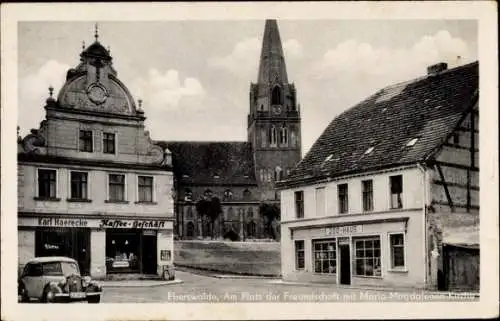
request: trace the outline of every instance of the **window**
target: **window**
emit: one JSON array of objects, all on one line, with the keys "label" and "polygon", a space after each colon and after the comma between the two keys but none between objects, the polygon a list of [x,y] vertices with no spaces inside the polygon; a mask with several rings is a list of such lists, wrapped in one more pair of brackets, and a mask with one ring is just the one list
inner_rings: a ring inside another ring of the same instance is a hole
[{"label": "window", "polygon": [[266,145],[266,138],[267,140],[266,134],[266,130],[262,129],[264,130],[261,130],[261,147],[265,147]]},{"label": "window", "polygon": [[277,86],[275,86],[272,91],[271,104],[272,105],[280,105],[282,104],[281,91],[279,87]]},{"label": "window", "polygon": [[396,176],[391,176],[390,179],[391,202],[391,208],[403,208],[402,199],[403,188],[402,183],[402,175],[398,175]]},{"label": "window", "polygon": [[296,218],[303,218],[304,216],[304,195],[303,191],[296,191],[294,195],[295,195],[295,204],[296,214]]},{"label": "window", "polygon": [[114,154],[115,152],[115,134],[113,133],[103,133],[103,153]]},{"label": "window", "polygon": [[141,202],[153,202],[153,177],[149,176],[138,176],[138,201]]},{"label": "window", "polygon": [[252,238],[256,236],[256,226],[255,222],[251,221],[248,223],[247,224],[247,237],[248,237]]},{"label": "window", "polygon": [[186,236],[189,237],[194,237],[195,226],[194,226],[193,222],[188,222],[187,225],[186,232]]},{"label": "window", "polygon": [[56,182],[57,184],[56,175],[56,170],[40,169],[38,171],[38,197],[43,198],[56,198]]},{"label": "window", "polygon": [[316,216],[321,217],[325,216],[326,209],[325,194],[325,188],[323,187],[319,187],[321,188],[316,188]]},{"label": "window", "polygon": [[316,273],[335,274],[337,269],[336,262],[336,240],[323,240],[321,241],[313,241],[314,268],[314,272]]},{"label": "window", "polygon": [[88,199],[88,173],[84,172],[71,172],[70,176],[71,184],[71,199]]},{"label": "window", "polygon": [[187,201],[192,201],[192,192],[188,187],[186,190],[185,188],[184,196],[184,200]]},{"label": "window", "polygon": [[288,145],[288,129],[284,126],[280,128],[280,144],[283,145]]},{"label": "window", "polygon": [[339,184],[338,187],[338,195],[339,209],[339,213],[347,213],[348,211],[348,185],[346,184]]},{"label": "window", "polygon": [[373,209],[373,181],[371,180],[364,180],[366,181],[362,181],[362,187],[363,207],[363,211],[372,211]]},{"label": "window", "polygon": [[418,138],[414,138],[410,140],[406,145],[407,147],[411,147],[415,145],[418,140]]},{"label": "window", "polygon": [[189,207],[186,207],[186,213],[187,219],[193,219],[193,208],[191,206],[187,206]]},{"label": "window", "polygon": [[270,130],[270,144],[272,145],[276,145],[277,143],[277,130],[275,126],[273,125]]},{"label": "window", "polygon": [[106,273],[138,273],[141,267],[140,263],[142,232],[143,231],[131,229],[108,229],[106,232],[106,243],[102,246],[105,246],[106,264]]},{"label": "window", "polygon": [[297,270],[301,270],[305,268],[305,245],[304,240],[296,240],[295,243],[295,269]]},{"label": "window", "polygon": [[405,267],[405,263],[404,234],[402,233],[398,233],[396,234],[390,234],[390,239],[391,263],[391,267],[394,268],[403,268]]},{"label": "window", "polygon": [[61,262],[46,262],[48,263],[43,263],[42,266],[43,275],[52,276],[58,276],[62,275],[62,271]]},{"label": "window", "polygon": [[297,142],[297,138],[295,132],[292,130],[290,134],[291,146],[294,147],[296,146]]},{"label": "window", "polygon": [[109,200],[112,201],[124,201],[125,199],[125,175],[119,174],[109,174]]},{"label": "window", "polygon": [[279,166],[277,167],[276,167],[274,175],[274,180],[277,181],[281,181],[282,179],[282,170]]},{"label": "window", "polygon": [[380,237],[371,237],[373,238],[354,239],[355,251],[355,265],[354,274],[357,276],[370,276],[374,277],[381,276],[381,266],[380,243]]},{"label": "window", "polygon": [[92,131],[88,130],[80,130],[79,135],[79,151],[84,152],[92,152],[93,150],[93,138]]},{"label": "window", "polygon": [[230,189],[226,189],[224,193],[224,200],[231,200],[233,195],[232,191]]}]

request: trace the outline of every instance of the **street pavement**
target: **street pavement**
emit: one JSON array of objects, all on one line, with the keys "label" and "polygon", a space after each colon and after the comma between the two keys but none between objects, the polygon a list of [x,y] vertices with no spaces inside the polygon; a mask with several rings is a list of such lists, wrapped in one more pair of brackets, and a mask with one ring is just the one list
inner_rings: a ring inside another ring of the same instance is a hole
[{"label": "street pavement", "polygon": [[470,301],[478,298],[465,294],[453,297],[446,293],[431,293],[418,290],[363,289],[322,284],[285,284],[276,279],[260,278],[227,278],[196,274],[190,272],[176,271],[176,279],[184,281],[182,283],[172,284],[161,284],[156,286],[132,287],[122,287],[104,286],[101,303],[160,303],[191,302],[195,303],[210,302],[361,302],[400,301],[421,301],[461,300]]}]

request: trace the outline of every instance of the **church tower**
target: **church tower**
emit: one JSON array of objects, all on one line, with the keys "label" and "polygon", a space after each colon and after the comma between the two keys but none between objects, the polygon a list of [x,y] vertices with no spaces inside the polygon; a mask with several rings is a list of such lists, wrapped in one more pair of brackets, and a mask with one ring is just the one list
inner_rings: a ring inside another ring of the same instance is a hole
[{"label": "church tower", "polygon": [[289,83],[286,68],[285,60],[278,27],[276,20],[266,20],[259,67],[257,83],[250,83],[250,109],[248,117],[248,141],[253,145],[254,161],[257,180],[263,193],[262,200],[277,200],[277,195],[274,189],[274,182],[285,178],[287,174],[301,159],[301,128],[300,107],[297,103],[295,87],[293,83]]}]

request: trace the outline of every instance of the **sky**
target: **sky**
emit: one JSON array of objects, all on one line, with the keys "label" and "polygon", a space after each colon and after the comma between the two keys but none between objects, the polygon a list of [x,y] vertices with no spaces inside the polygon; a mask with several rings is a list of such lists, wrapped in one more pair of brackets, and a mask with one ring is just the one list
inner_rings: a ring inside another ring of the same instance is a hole
[{"label": "sky", "polygon": [[[121,81],[128,87],[135,99],[142,99],[146,118],[146,126],[154,140],[239,141],[246,140],[246,118],[249,108],[249,86],[256,81],[265,20],[207,21],[181,20],[177,21],[148,21],[20,22],[18,26],[18,123],[21,135],[27,134],[31,128],[37,128],[45,116],[44,103],[48,95],[48,87],[52,85],[56,94],[64,83],[66,71],[78,64],[83,41],[88,47],[94,40],[94,29],[97,22],[99,30],[99,41],[110,48],[114,66]],[[444,61],[451,67],[478,60],[477,37],[477,22],[473,20],[277,20],[284,49],[289,81],[295,83],[302,114],[302,151],[304,155],[333,118],[383,87],[425,75],[427,66]]]}]

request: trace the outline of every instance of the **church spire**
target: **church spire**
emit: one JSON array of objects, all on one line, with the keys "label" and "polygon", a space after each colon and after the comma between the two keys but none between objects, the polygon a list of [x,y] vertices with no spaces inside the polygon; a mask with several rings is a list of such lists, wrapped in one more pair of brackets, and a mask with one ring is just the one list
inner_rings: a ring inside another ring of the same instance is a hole
[{"label": "church spire", "polygon": [[285,61],[279,32],[277,22],[276,20],[266,20],[260,60],[258,79],[258,83],[262,84],[267,83],[272,83],[277,81],[284,84],[288,83]]}]

